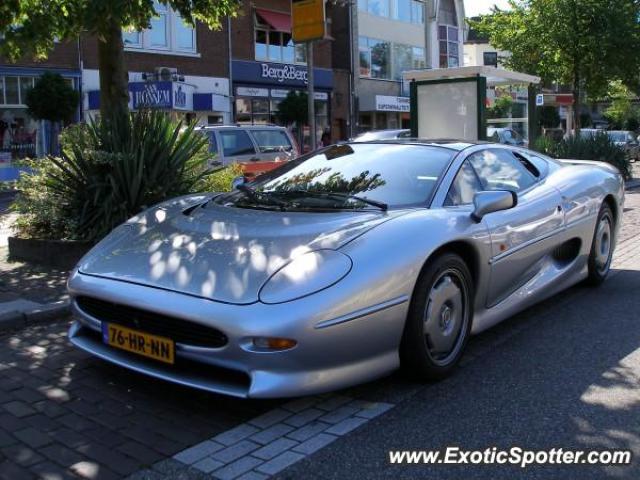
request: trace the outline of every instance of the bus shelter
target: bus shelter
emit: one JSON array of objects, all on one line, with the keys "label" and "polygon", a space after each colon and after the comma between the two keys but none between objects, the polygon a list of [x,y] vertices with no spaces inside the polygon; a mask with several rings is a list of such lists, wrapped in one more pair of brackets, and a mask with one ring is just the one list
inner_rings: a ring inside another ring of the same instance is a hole
[{"label": "bus shelter", "polygon": [[467,67],[406,71],[403,79],[410,84],[411,126],[412,136],[422,138],[452,138],[471,141],[497,139],[498,133],[514,132],[526,142],[533,143],[536,129],[535,115],[536,89],[540,81],[539,77],[488,66],[471,66]]}]

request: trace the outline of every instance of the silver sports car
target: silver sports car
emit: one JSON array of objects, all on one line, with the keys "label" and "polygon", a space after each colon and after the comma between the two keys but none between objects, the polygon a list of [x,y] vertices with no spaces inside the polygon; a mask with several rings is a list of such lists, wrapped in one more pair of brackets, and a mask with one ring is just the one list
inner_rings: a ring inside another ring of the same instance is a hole
[{"label": "silver sports car", "polygon": [[437,379],[449,374],[459,361],[469,337],[582,280],[596,286],[607,277],[623,210],[624,184],[618,170],[604,163],[554,160],[522,148],[486,143],[404,140],[388,142],[342,144],[322,149],[289,162],[249,183],[238,183],[234,192],[181,197],[153,207],[117,228],[82,258],[68,282],[76,319],[69,338],[78,347],[118,365],[173,382],[240,397],[287,397],[327,391],[382,377],[401,366],[420,379]]}]

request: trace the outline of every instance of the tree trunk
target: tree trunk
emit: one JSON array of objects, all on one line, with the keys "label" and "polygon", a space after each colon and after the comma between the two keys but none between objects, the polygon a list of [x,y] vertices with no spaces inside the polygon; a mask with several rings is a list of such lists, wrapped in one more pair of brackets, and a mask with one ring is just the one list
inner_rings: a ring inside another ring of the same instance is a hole
[{"label": "tree trunk", "polygon": [[98,39],[98,58],[100,82],[100,110],[102,118],[110,118],[114,116],[125,115],[128,111],[129,94],[128,89],[128,75],[124,58],[124,47],[121,26],[116,22],[111,22],[105,31],[102,37]]}]

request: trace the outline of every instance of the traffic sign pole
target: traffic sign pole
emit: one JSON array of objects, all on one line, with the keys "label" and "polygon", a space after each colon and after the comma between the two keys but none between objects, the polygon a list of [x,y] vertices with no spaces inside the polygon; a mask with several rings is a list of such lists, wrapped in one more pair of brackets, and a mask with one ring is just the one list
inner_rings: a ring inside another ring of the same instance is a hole
[{"label": "traffic sign pole", "polygon": [[308,41],[306,45],[307,51],[307,80],[308,102],[308,121],[310,132],[309,138],[310,144],[310,151],[315,150],[317,145],[316,134],[315,108],[314,87],[314,72],[313,49],[313,41]]}]

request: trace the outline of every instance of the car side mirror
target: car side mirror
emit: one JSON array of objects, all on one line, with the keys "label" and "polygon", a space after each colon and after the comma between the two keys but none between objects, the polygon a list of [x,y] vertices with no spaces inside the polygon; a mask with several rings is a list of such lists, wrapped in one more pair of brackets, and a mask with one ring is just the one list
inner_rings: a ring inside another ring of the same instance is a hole
[{"label": "car side mirror", "polygon": [[232,181],[232,189],[234,190],[238,189],[239,186],[245,184],[246,182],[246,178],[243,176],[236,176]]},{"label": "car side mirror", "polygon": [[517,196],[515,192],[504,190],[500,190],[496,191],[482,191],[475,194],[474,199],[474,210],[471,217],[477,222],[480,222],[485,215],[495,212],[509,209],[515,207],[517,204]]}]

